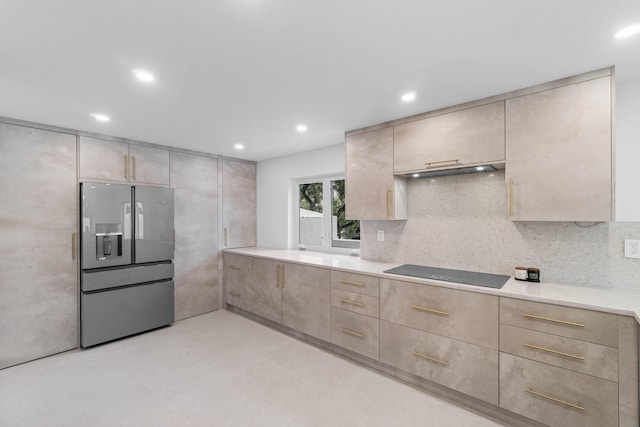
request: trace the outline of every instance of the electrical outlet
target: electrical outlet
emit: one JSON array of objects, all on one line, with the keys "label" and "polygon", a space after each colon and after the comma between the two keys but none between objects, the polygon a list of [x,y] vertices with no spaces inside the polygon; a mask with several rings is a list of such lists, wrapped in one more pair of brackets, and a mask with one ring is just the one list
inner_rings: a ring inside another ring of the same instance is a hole
[{"label": "electrical outlet", "polygon": [[625,258],[640,258],[640,240],[625,239],[624,244],[625,242]]},{"label": "electrical outlet", "polygon": [[377,240],[381,242],[384,241],[384,230],[377,230]]}]

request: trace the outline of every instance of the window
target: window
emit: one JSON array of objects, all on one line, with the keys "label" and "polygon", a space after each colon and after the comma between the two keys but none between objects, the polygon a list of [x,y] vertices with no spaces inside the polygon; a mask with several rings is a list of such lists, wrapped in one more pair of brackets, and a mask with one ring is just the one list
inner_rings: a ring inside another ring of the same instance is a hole
[{"label": "window", "polygon": [[345,202],[345,178],[325,178],[298,182],[298,244],[310,249],[325,249],[332,248],[359,249],[360,231],[360,224],[358,220],[348,220],[345,216],[346,207]]}]

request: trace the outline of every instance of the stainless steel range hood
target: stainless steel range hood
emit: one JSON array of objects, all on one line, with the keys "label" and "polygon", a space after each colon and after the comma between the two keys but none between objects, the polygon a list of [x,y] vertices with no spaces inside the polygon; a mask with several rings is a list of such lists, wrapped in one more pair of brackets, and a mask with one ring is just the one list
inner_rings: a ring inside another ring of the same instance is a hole
[{"label": "stainless steel range hood", "polygon": [[497,165],[488,164],[486,165],[462,166],[431,170],[417,171],[400,175],[409,178],[431,178],[444,177],[456,175],[460,175],[480,173],[494,172],[501,168],[500,167],[504,168],[504,165]]}]

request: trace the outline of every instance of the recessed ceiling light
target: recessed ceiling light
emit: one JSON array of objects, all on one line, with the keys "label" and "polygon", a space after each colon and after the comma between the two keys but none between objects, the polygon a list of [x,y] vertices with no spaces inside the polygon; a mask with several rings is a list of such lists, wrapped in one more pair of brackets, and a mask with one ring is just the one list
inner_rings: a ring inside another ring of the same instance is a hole
[{"label": "recessed ceiling light", "polygon": [[410,102],[416,99],[416,93],[414,92],[407,92],[401,96],[402,101],[406,102]]},{"label": "recessed ceiling light", "polygon": [[421,174],[415,173],[412,175],[414,178],[418,178],[420,175]]},{"label": "recessed ceiling light", "polygon": [[235,143],[237,144],[234,144],[235,149],[240,150],[244,149],[244,145],[240,143]]},{"label": "recessed ceiling light", "polygon": [[109,122],[110,120],[109,116],[105,115],[106,114],[94,113],[89,114],[96,120],[102,122]]},{"label": "recessed ceiling light", "polygon": [[301,133],[306,132],[308,129],[306,125],[304,124],[299,124],[296,126],[296,130]]},{"label": "recessed ceiling light", "polygon": [[618,39],[626,38],[635,35],[635,34],[640,32],[640,24],[636,24],[624,28],[615,33],[614,37]]},{"label": "recessed ceiling light", "polygon": [[149,72],[145,70],[141,69],[133,69],[132,72],[136,77],[138,79],[145,82],[151,82],[155,79],[153,75]]}]

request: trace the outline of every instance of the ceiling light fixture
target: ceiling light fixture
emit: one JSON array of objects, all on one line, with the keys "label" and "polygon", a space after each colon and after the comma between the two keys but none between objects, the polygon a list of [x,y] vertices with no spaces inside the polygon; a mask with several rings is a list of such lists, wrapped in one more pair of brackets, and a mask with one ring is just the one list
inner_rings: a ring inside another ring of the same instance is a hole
[{"label": "ceiling light fixture", "polygon": [[303,133],[307,131],[308,129],[306,125],[304,124],[299,124],[296,126],[296,130],[301,133]]},{"label": "ceiling light fixture", "polygon": [[154,81],[155,77],[149,72],[145,70],[141,69],[133,69],[132,72],[135,76],[138,79],[145,82],[150,82]]},{"label": "ceiling light fixture", "polygon": [[237,150],[242,150],[244,149],[244,145],[240,143],[236,143],[235,145],[234,143],[234,148]]},{"label": "ceiling light fixture", "polygon": [[105,115],[106,114],[94,113],[89,114],[96,120],[102,122],[109,122],[110,120],[109,116]]},{"label": "ceiling light fixture", "polygon": [[407,92],[401,96],[401,100],[404,102],[410,102],[416,99],[416,93],[414,92]]},{"label": "ceiling light fixture", "polygon": [[636,24],[624,28],[615,33],[614,37],[618,39],[622,39],[625,38],[630,37],[640,32],[640,24]]}]

